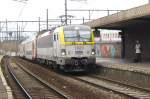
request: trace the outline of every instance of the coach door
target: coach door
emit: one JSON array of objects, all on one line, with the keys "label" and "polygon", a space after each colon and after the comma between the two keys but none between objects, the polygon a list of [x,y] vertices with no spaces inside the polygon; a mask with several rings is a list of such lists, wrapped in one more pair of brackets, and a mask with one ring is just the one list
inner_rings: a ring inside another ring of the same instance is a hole
[{"label": "coach door", "polygon": [[54,42],[53,46],[54,56],[58,55],[57,54],[56,47],[57,49],[56,44],[56,34],[54,32],[53,39],[53,44]]},{"label": "coach door", "polygon": [[58,56],[59,47],[58,34],[59,33],[54,33],[54,56],[58,57],[56,56]]}]

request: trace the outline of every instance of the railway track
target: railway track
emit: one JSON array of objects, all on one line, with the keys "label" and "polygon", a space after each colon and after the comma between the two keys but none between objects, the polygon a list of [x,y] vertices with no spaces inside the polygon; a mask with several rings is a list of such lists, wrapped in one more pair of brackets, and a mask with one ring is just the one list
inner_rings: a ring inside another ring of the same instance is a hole
[{"label": "railway track", "polygon": [[48,99],[68,99],[68,97],[62,93],[60,91],[49,85],[41,79],[40,79],[30,72],[24,68],[20,66],[17,63],[17,65],[13,63],[11,63],[8,67],[8,69],[10,73],[14,79],[15,81],[22,90],[24,94],[27,97],[25,98],[32,99],[42,99],[40,98],[45,99],[45,98]]},{"label": "railway track", "polygon": [[[64,76],[61,72],[61,76],[60,74],[50,70],[46,69],[41,66],[40,65],[31,63],[25,60],[19,59],[14,59],[13,61],[17,64],[23,65],[21,66],[27,69],[33,73],[47,82],[52,84],[58,88],[64,91],[67,95],[67,96],[71,96],[71,99],[100,99],[98,98],[107,99],[132,99],[130,98],[126,98],[126,96],[120,95],[119,93],[119,95],[115,93],[113,93],[110,91],[108,91],[101,89],[98,88],[77,80],[72,77],[69,77],[71,76],[65,74]],[[46,76],[43,76],[44,75]]]},{"label": "railway track", "polygon": [[148,90],[147,90],[140,88],[125,84],[120,83],[112,80],[102,78],[95,76],[81,76],[79,77],[74,77],[75,79],[85,83],[89,84],[98,88],[102,88],[106,90],[109,90],[116,93],[121,94],[128,97],[132,99],[150,99],[150,91]]},{"label": "railway track", "polygon": [[77,80],[88,84],[93,86],[97,88],[103,89],[114,92],[114,93],[121,94],[122,96],[129,97],[126,99],[140,99],[138,98],[142,99],[140,98],[145,99],[150,99],[150,92],[146,90],[143,90],[140,88],[135,87],[130,85],[122,84],[121,82],[119,83],[115,81],[113,81],[106,79],[98,77],[97,78],[94,74],[94,76],[87,76],[89,77],[85,76],[75,77],[74,76],[70,78],[75,78]]},{"label": "railway track", "polygon": [[92,77],[98,79],[107,81],[119,84],[126,86],[130,86],[128,87],[133,88],[139,90],[143,92],[149,93],[150,95],[150,89],[141,87],[136,85],[137,86],[134,85],[125,83],[118,81],[107,78],[103,77],[99,75],[92,75],[89,77]]},{"label": "railway track", "polygon": [[13,98],[18,99],[26,99],[24,93],[23,92],[18,85],[14,80],[8,69],[8,66],[6,65],[9,65],[7,57],[5,57],[1,60],[3,61],[2,65],[2,69],[5,77],[8,83],[11,88],[13,96]]}]

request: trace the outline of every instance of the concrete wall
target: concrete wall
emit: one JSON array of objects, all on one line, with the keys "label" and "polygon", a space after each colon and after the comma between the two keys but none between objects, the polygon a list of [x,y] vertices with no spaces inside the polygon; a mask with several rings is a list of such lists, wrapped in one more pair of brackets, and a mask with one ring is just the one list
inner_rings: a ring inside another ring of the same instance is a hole
[{"label": "concrete wall", "polygon": [[142,58],[145,60],[150,60],[150,29],[149,24],[145,25],[144,23],[143,25],[136,27],[132,27],[125,29],[124,28],[125,38],[125,57],[128,58],[133,58],[134,60],[135,56],[135,46],[136,40],[139,40],[141,44],[142,48]]},{"label": "concrete wall", "polygon": [[96,46],[96,55],[97,57],[106,58],[121,58],[121,43],[117,42],[110,43],[106,43],[102,42],[104,43],[96,43],[95,48]]}]

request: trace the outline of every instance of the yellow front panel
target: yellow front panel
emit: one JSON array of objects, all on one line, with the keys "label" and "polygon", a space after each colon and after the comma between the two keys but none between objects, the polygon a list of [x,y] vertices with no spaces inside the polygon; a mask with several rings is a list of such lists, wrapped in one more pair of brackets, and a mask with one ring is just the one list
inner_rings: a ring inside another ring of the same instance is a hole
[{"label": "yellow front panel", "polygon": [[60,31],[60,41],[62,45],[93,45],[93,47],[95,43],[94,40],[94,35],[92,31],[92,42],[65,42],[64,37],[64,31],[63,27],[61,27],[59,33]]},{"label": "yellow front panel", "polygon": [[61,44],[64,43],[64,32],[63,27],[60,27],[59,34],[60,32],[60,40]]}]

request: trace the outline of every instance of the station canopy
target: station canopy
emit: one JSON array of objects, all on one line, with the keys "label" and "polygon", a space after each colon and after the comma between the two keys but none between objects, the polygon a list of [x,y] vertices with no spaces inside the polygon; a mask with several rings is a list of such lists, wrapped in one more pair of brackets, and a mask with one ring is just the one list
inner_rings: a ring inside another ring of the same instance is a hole
[{"label": "station canopy", "polygon": [[84,24],[89,26],[93,28],[109,29],[118,29],[118,30],[122,29],[136,26],[140,26],[144,24],[145,25],[149,26],[150,24],[150,4],[147,4],[145,5],[133,8],[119,12],[108,16],[97,19],[84,23]]}]

